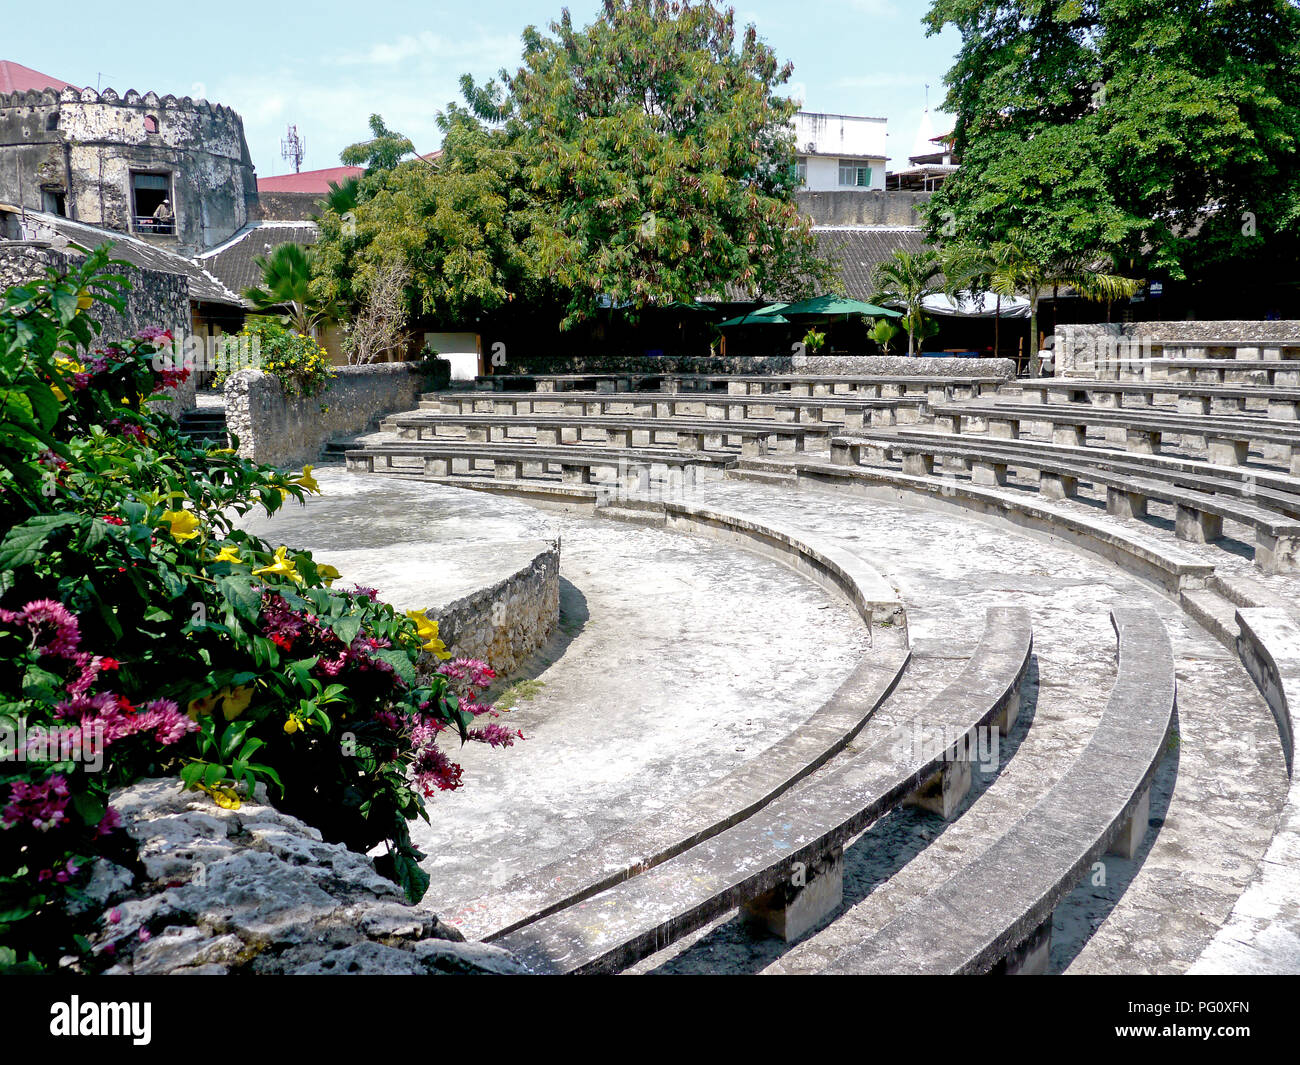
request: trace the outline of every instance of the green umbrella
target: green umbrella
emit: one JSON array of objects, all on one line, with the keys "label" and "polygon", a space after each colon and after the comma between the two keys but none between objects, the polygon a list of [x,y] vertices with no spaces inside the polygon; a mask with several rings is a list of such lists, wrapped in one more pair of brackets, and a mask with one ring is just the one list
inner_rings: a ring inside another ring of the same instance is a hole
[{"label": "green umbrella", "polygon": [[788,320],[780,314],[775,312],[765,313],[754,311],[742,316],[727,320],[719,324],[719,328],[723,328],[735,326],[767,324],[789,324]]},{"label": "green umbrella", "polygon": [[773,303],[757,309],[735,318],[730,319],[719,324],[719,328],[742,325],[765,324],[788,324],[788,320],[780,314],[787,305],[783,303]]},{"label": "green umbrella", "polygon": [[862,315],[876,317],[903,317],[901,312],[861,301],[833,295],[824,295],[787,305],[781,312],[788,317],[812,316]]}]

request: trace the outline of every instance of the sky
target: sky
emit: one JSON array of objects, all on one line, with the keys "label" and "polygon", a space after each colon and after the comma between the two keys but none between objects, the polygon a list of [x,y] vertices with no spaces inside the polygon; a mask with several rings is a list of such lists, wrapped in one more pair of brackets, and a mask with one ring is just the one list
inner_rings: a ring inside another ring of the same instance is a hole
[{"label": "sky", "polygon": [[[253,160],[260,178],[293,171],[280,153],[287,126],[294,123],[307,148],[303,170],[337,167],[342,147],[368,137],[367,117],[374,112],[412,139],[421,153],[439,146],[435,114],[459,96],[457,81],[467,71],[481,81],[519,63],[521,31],[530,24],[544,29],[565,6],[561,0],[477,0],[473,3],[411,0],[317,0],[313,3],[254,0],[127,9],[97,0],[64,0],[54,23],[41,5],[20,5],[6,12],[0,56],[71,83],[204,98],[230,106],[242,115]],[[921,21],[929,0],[737,0],[737,25],[752,23],[781,59],[794,62],[794,74],[786,90],[811,111],[887,117],[892,169],[906,164],[928,97],[936,134],[945,132],[943,80],[960,43],[954,30],[929,38]],[[601,6],[598,0],[573,0],[568,4],[576,24],[590,23]]]}]

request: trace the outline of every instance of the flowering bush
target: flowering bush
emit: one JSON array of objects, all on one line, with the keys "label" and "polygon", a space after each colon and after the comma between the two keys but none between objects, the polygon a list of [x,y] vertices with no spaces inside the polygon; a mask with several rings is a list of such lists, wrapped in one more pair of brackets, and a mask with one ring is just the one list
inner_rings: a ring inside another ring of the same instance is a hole
[{"label": "flowering bush", "polygon": [[306,552],[269,544],[235,527],[238,517],[256,507],[270,513],[319,489],[309,466],[296,476],[239,459],[229,447],[204,451],[178,435],[171,419],[151,408],[187,371],[155,370],[153,355],[172,338],[154,330],[125,343],[95,346],[94,300],[120,306],[120,283],[105,272],[107,252],[98,252],[67,274],[11,290],[0,300],[0,968],[43,967],[71,953],[85,969],[96,966],[68,913],[84,907],[83,889],[94,856],[135,862],[107,799],[113,789],[143,776],[172,773],[219,804],[235,805],[262,783],[276,804],[319,828],[325,838],[363,851],[384,843],[378,867],[417,900],[428,886],[407,826],[435,792],[461,786],[461,770],[438,745],[446,737],[506,746],[519,736],[492,720],[497,712],[478,701],[493,672],[481,663],[449,659],[435,620],[396,611],[367,588],[335,589],[341,575]]},{"label": "flowering bush", "polygon": [[[286,395],[312,396],[328,389],[333,373],[329,366],[329,354],[311,337],[288,331],[276,318],[249,316],[243,330],[234,338],[236,343],[259,353],[258,366],[264,372],[275,377],[280,381]],[[222,385],[229,373],[217,373],[215,384]]]}]

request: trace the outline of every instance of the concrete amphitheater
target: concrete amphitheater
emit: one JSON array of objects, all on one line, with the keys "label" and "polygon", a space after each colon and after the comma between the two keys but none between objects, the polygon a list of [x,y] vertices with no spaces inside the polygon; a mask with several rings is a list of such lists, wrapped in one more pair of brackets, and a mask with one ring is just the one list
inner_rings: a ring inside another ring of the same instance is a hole
[{"label": "concrete amphitheater", "polygon": [[456,651],[487,656],[504,676],[496,692],[528,740],[509,749],[464,748],[465,788],[436,799],[417,836],[434,883],[427,904],[468,936],[505,948],[538,973],[1292,973],[1300,971],[1300,793],[1292,788],[1293,716],[1299,695],[1300,343],[1199,338],[1168,343],[1140,364],[1025,383],[963,367],[907,374],[642,375],[611,373],[480,380],[474,389],[426,395],[419,406],[340,446],[347,463],[319,472],[323,495],[256,530],[307,547],[403,607],[426,607],[446,620]]}]

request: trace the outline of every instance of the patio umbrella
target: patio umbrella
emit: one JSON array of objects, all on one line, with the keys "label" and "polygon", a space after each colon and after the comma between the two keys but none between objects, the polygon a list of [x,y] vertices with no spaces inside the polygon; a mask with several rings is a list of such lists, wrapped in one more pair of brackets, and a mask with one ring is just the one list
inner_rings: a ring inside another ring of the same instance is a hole
[{"label": "patio umbrella", "polygon": [[832,295],[823,295],[785,306],[782,311],[786,317],[863,315],[874,317],[902,317],[902,312],[853,299]]},{"label": "patio umbrella", "polygon": [[781,313],[787,305],[782,303],[774,303],[720,323],[718,328],[746,325],[769,324],[788,324],[788,320]]}]

